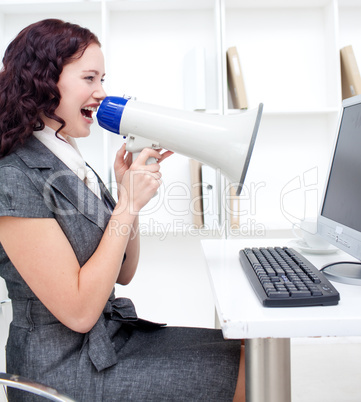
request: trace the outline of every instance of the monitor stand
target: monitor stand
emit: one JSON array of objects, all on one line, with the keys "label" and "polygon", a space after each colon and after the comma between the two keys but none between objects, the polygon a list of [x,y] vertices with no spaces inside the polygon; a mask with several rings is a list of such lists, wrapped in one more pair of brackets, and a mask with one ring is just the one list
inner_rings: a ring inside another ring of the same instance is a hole
[{"label": "monitor stand", "polygon": [[348,284],[361,286],[361,263],[350,263],[344,262],[342,263],[337,263],[333,265],[327,266],[322,270],[323,274],[331,281]]}]

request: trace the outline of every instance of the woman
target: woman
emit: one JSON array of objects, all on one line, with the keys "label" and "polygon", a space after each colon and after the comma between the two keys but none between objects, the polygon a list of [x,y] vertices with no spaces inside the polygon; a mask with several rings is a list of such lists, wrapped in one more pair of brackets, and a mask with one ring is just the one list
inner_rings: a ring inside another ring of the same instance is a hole
[{"label": "woman", "polygon": [[[129,299],[114,298],[114,283],[128,284],[135,274],[139,255],[139,235],[129,236],[138,232],[138,213],[156,192],[161,182],[160,163],[172,153],[145,149],[134,162],[123,146],[117,153],[114,167],[118,190],[118,202],[114,201],[104,185],[79,155],[74,138],[88,137],[93,120],[92,115],[106,95],[102,86],[105,73],[103,56],[97,37],[88,30],[72,24],[52,19],[33,24],[21,31],[5,51],[0,79],[0,274],[6,281],[13,308],[13,317],[7,347],[7,370],[53,387],[80,401],[232,400],[244,396],[242,372],[239,368],[239,342],[224,342],[221,333],[215,330],[166,327],[137,318],[133,304]],[[10,400],[38,400],[13,389],[10,393]],[[158,163],[146,165],[148,157],[158,158]]]}]

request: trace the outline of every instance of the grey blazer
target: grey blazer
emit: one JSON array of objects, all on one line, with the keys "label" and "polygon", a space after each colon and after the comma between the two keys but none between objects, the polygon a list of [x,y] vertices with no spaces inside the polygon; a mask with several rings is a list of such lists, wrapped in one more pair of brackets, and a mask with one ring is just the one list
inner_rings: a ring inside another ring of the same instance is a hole
[{"label": "grey blazer", "polygon": [[[103,314],[90,332],[84,335],[72,331],[63,325],[49,312],[23,280],[0,245],[0,274],[6,281],[13,308],[13,316],[7,348],[7,366],[9,372],[19,374],[47,384],[65,392],[80,400],[86,399],[81,393],[86,383],[87,392],[94,396],[94,400],[101,400],[102,392],[103,370],[116,364],[118,360],[117,352],[125,341],[122,336],[117,336],[116,343],[113,338],[120,332],[123,322],[146,327],[154,324],[138,319],[132,301],[123,298],[115,299],[114,292],[110,295]],[[56,219],[70,242],[81,266],[89,259],[97,247],[109,220],[115,201],[100,180],[102,200],[95,196],[91,190],[47,148],[37,138],[33,138],[12,154],[0,160],[0,216],[12,216]],[[22,397],[15,393],[14,400],[20,401]],[[110,319],[114,324],[108,325]]]}]

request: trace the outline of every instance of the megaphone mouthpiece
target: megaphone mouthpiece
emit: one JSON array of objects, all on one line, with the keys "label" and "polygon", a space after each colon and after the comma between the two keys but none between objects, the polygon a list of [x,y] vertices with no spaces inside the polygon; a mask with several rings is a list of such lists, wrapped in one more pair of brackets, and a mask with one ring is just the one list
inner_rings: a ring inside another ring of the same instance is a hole
[{"label": "megaphone mouthpiece", "polygon": [[107,130],[120,135],[119,126],[121,121],[124,108],[129,99],[121,97],[109,96],[104,99],[97,113],[97,118],[100,126]]}]

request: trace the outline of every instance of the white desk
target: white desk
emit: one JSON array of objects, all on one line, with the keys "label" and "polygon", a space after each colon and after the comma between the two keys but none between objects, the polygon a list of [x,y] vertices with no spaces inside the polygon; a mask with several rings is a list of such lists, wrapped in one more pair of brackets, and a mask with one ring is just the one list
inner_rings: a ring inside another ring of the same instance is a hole
[{"label": "white desk", "polygon": [[[290,402],[291,398],[290,375],[290,338],[299,337],[326,336],[361,336],[361,287],[332,282],[335,287],[339,292],[341,299],[337,306],[331,306],[295,308],[264,308],[259,301],[241,267],[238,258],[239,250],[246,247],[277,246],[289,246],[290,239],[233,239],[231,240],[203,240],[202,245],[208,268],[209,275],[221,328],[226,339],[246,339],[246,390],[247,402]],[[340,252],[325,255],[303,254],[319,269],[327,263],[339,260],[353,260],[348,255]]]}]

